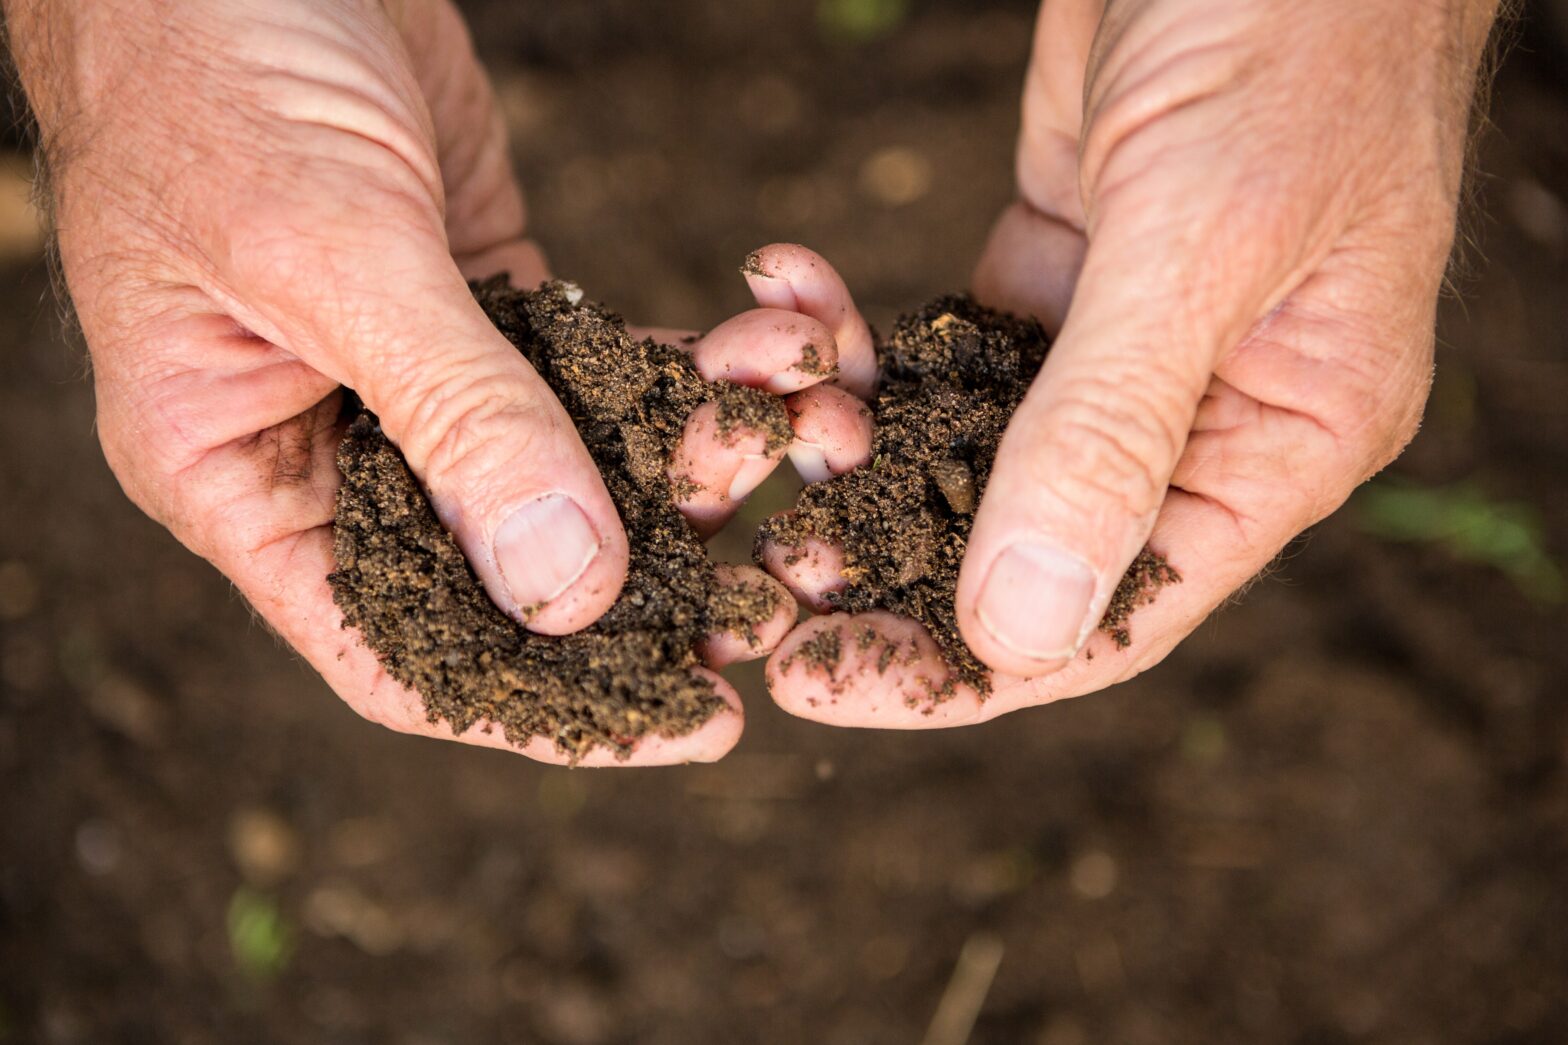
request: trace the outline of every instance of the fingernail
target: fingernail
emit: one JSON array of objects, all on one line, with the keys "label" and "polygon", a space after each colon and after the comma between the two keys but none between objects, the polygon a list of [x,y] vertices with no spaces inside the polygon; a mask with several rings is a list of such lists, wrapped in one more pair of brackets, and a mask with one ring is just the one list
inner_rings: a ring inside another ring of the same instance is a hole
[{"label": "fingernail", "polygon": [[739,500],[747,496],[771,474],[777,462],[766,455],[747,454],[743,456],[742,462],[732,479],[728,494],[730,500]]},{"label": "fingernail", "polygon": [[981,590],[977,605],[978,621],[998,644],[1021,656],[1040,661],[1055,661],[1070,658],[1076,654],[1095,587],[1095,576],[1086,561],[1051,545],[1027,540],[1010,545],[995,560]]},{"label": "fingernail", "polygon": [[792,286],[788,280],[770,274],[762,270],[759,262],[754,255],[747,259],[747,264],[742,268],[742,272],[759,305],[763,307],[777,308],[787,311],[799,311],[799,302]]},{"label": "fingernail", "polygon": [[832,473],[826,459],[826,450],[822,445],[796,439],[788,449],[789,459],[802,480],[807,483],[816,483],[830,478]]},{"label": "fingernail", "polygon": [[780,372],[769,377],[763,384],[764,390],[776,395],[787,395],[835,376],[839,373],[836,345],[821,346],[809,341],[801,346],[801,359]]},{"label": "fingernail", "polygon": [[494,543],[495,562],[516,604],[525,614],[559,597],[583,575],[599,552],[600,538],[587,516],[573,500],[562,494],[549,494],[526,504],[511,515],[497,531]]},{"label": "fingernail", "polygon": [[765,270],[763,263],[763,253],[760,249],[748,254],[741,267],[740,271],[746,278],[777,279]]}]

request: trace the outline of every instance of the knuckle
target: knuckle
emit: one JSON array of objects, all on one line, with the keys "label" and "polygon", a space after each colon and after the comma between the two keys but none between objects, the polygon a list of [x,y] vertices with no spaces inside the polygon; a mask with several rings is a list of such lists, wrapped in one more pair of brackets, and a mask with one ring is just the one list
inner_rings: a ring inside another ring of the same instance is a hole
[{"label": "knuckle", "polygon": [[1389,411],[1394,416],[1387,433],[1384,449],[1387,458],[1379,463],[1379,467],[1393,461],[1412,443],[1419,432],[1434,380],[1433,358],[1435,335],[1429,334],[1420,347],[1410,355],[1409,377],[1404,381],[1394,383],[1396,388]]},{"label": "knuckle", "polygon": [[464,372],[437,379],[406,398],[412,407],[400,423],[402,438],[399,444],[417,472],[432,486],[472,483],[477,477],[495,472],[508,462],[532,457],[541,442],[560,424],[554,414],[535,397],[518,388],[516,383],[488,373],[468,373]]},{"label": "knuckle", "polygon": [[1381,441],[1370,472],[1378,472],[1403,454],[1419,433],[1424,412],[1425,394],[1416,399],[1415,405],[1401,409]]},{"label": "knuckle", "polygon": [[128,411],[119,407],[117,396],[100,392],[96,420],[99,441],[107,465],[128,498],[148,516],[168,528],[189,545],[181,524],[184,509],[180,493],[179,468],[169,455],[161,450],[157,438],[148,438],[149,428]]},{"label": "knuckle", "polygon": [[1182,405],[1172,393],[1158,390],[1162,383],[1155,375],[1145,375],[1134,381],[1116,381],[1106,376],[1089,379],[1071,389],[1053,421],[1049,451],[1054,460],[1037,462],[1037,466],[1067,477],[1069,482],[1079,485],[1085,496],[1110,503],[1131,515],[1141,517],[1156,509],[1164,498],[1169,474],[1185,443],[1190,424]]},{"label": "knuckle", "polygon": [[1333,378],[1314,407],[1323,425],[1333,436],[1346,458],[1346,471],[1360,471],[1353,479],[1363,479],[1394,461],[1417,436],[1432,383],[1432,332],[1427,332],[1414,343],[1407,337],[1379,336],[1351,326],[1341,339],[1333,363]]}]

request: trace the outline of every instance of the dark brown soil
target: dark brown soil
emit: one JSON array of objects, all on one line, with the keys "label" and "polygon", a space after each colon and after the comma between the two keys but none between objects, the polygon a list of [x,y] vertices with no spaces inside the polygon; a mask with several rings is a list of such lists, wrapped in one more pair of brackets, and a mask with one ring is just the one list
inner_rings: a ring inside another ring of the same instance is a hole
[{"label": "dark brown soil", "polygon": [[761,640],[756,631],[758,625],[772,618],[777,611],[782,596],[774,586],[744,581],[718,587],[708,600],[709,627],[712,632],[734,634],[745,638],[754,650],[760,647]]},{"label": "dark brown soil", "polygon": [[623,594],[597,624],[567,637],[546,637],[530,632],[492,604],[452,537],[443,529],[410,469],[367,411],[354,420],[338,452],[343,478],[335,523],[337,568],[329,578],[348,627],[356,628],[393,677],[423,695],[431,722],[443,719],[459,734],[478,723],[497,722],[513,743],[546,736],[575,759],[597,745],[625,752],[644,734],[682,735],[697,728],[725,705],[709,681],[693,674],[696,644],[712,630],[748,633],[775,610],[771,599],[719,587],[702,543],[676,510],[666,466],[690,412],[706,401],[718,399],[720,431],[761,430],[773,445],[788,439],[788,419],[779,400],[740,386],[705,383],[680,349],[629,337],[620,318],[584,302],[576,286],[557,282],[529,294],[494,279],[476,290],[489,316],[559,394],[599,466],[628,533],[632,558]]},{"label": "dark brown soil", "polygon": [[[960,965],[968,941],[995,939],[1006,947],[967,1045],[1568,1043],[1568,647],[1563,607],[1536,606],[1499,573],[1427,545],[1382,543],[1342,511],[1155,669],[1107,691],[957,730],[837,730],[781,713],[768,702],[757,665],[726,670],[748,704],[745,735],[721,763],[666,771],[569,772],[493,751],[408,737],[368,725],[260,628],[226,581],[128,502],[99,450],[82,357],[58,330],[42,263],[0,265],[0,959],[0,1041],[35,1044],[321,1045],[528,1042],[543,1045],[907,1045],[925,1038]],[[818,41],[818,0],[759,5],[687,0],[460,0],[505,102],[534,227],[555,264],[640,323],[691,327],[751,307],[734,262],[775,239],[806,243],[830,258],[883,330],[904,307],[965,283],[996,212],[1011,199],[1018,99],[1037,1],[920,0],[894,34],[862,46]],[[1483,142],[1486,203],[1472,275],[1442,305],[1434,402],[1397,474],[1430,485],[1475,476],[1493,496],[1537,505],[1554,556],[1568,555],[1568,135],[1567,55],[1528,35],[1547,9],[1531,0]],[[237,957],[236,899],[269,902],[287,947],[267,978]],[[893,207],[860,178],[861,165],[891,147],[927,163],[926,194]],[[783,483],[748,502],[744,533],[796,495]],[[714,557],[743,560],[750,544],[720,535]]]},{"label": "dark brown soil", "polygon": [[[884,381],[872,408],[874,430],[872,466],[807,487],[793,512],[770,520],[758,537],[796,547],[811,536],[844,548],[848,586],[828,597],[835,608],[852,613],[883,609],[915,618],[931,632],[953,671],[951,681],[969,685],[984,697],[991,690],[988,670],[965,645],[958,629],[954,604],[958,576],[976,508],[986,486],[1002,433],[1049,350],[1051,340],[1037,322],[986,309],[965,296],[946,296],[899,320],[891,339],[878,347]],[[1181,578],[1159,555],[1145,548],[1124,577],[1100,626],[1121,648],[1132,642],[1127,620],[1138,606],[1151,602],[1160,588]],[[826,655],[837,651],[812,650],[815,659]],[[952,685],[933,695],[945,700]]]}]

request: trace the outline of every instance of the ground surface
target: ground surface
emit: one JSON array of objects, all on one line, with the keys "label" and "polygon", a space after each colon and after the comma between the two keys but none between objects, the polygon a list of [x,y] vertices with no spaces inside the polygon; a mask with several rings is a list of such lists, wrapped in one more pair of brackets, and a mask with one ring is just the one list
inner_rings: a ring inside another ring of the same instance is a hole
[{"label": "ground surface", "polygon": [[[1384,545],[1342,512],[1163,666],[1122,689],[962,731],[922,735],[838,732],[786,718],[752,688],[750,727],[736,754],[712,768],[571,773],[495,753],[394,736],[359,721],[260,629],[211,569],[185,553],[121,497],[91,437],[91,395],[74,351],[62,347],[26,234],[7,237],[0,313],[0,1042],[919,1042],[963,952],[958,994],[985,995],[973,1042],[1560,1042],[1568,1038],[1568,674],[1562,607],[1543,606],[1434,546]],[[1008,181],[1009,136],[1029,14],[1024,3],[921,3],[887,38],[858,46],[825,42],[806,0],[771,5],[632,1],[473,4],[484,50],[500,75],[538,225],[559,269],[644,322],[708,324],[746,304],[735,270],[746,251],[772,239],[800,239],[834,258],[875,319],[961,285]],[[1397,470],[1428,484],[1473,478],[1495,498],[1532,502],[1546,519],[1547,545],[1568,557],[1568,104],[1545,35],[1514,56],[1486,151],[1488,219],[1477,222],[1476,274],[1444,309],[1440,375],[1427,427]],[[968,992],[1001,954],[989,991]]]}]

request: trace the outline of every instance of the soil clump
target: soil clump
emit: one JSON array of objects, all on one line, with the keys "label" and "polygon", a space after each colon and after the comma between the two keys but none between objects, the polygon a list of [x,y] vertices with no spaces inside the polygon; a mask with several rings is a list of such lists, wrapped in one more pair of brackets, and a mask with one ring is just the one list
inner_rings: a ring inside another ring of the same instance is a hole
[{"label": "soil clump", "polygon": [[713,630],[747,631],[773,612],[772,601],[719,586],[702,542],[677,511],[667,463],[693,409],[717,399],[720,433],[741,428],[763,431],[773,447],[790,438],[783,402],[747,387],[704,381],[681,348],[630,337],[621,318],[585,301],[576,285],[554,281],[531,293],[513,289],[501,278],[478,285],[474,293],[493,322],[543,376],[569,412],[604,479],[630,539],[630,569],[621,596],[596,624],[569,636],[535,635],[494,605],[399,452],[383,434],[374,415],[361,409],[350,425],[337,455],[343,477],[335,518],[335,569],[328,579],[346,626],[357,629],[392,677],[421,695],[431,722],[444,720],[459,734],[478,723],[495,723],[514,744],[544,736],[574,760],[599,745],[624,754],[645,734],[682,735],[695,730],[725,706],[709,681],[695,674],[698,643]]},{"label": "soil clump", "polygon": [[[947,296],[899,320],[891,338],[878,344],[882,383],[871,407],[874,427],[872,464],[806,488],[792,512],[771,519],[758,535],[758,546],[770,539],[795,548],[813,537],[844,549],[846,587],[828,597],[835,610],[856,613],[882,609],[917,619],[930,631],[953,672],[949,684],[932,699],[947,699],[956,683],[968,684],[983,697],[991,691],[989,672],[961,640],[954,605],[958,575],[976,509],[987,484],[1001,436],[1050,348],[1050,338],[1037,322],[986,309],[965,296]],[[1127,618],[1180,576],[1162,557],[1145,548],[1122,580],[1099,627],[1121,648],[1132,642]],[[814,661],[838,663],[837,648],[809,651]]]}]

